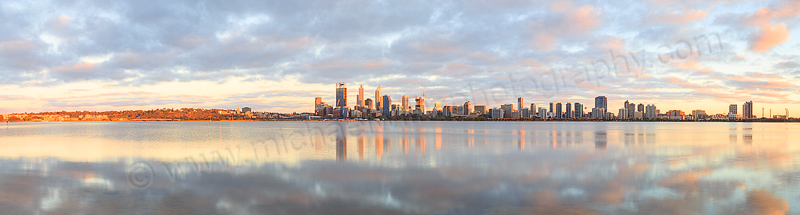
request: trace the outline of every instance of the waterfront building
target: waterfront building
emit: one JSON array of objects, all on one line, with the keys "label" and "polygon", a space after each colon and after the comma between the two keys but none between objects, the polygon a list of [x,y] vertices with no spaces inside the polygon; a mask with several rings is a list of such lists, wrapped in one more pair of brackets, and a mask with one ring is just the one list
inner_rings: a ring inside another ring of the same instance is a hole
[{"label": "waterfront building", "polygon": [[529,119],[531,117],[530,110],[530,109],[526,107],[527,108],[524,108],[519,111],[520,113],[520,118]]},{"label": "waterfront building", "polygon": [[537,109],[538,110],[535,104],[536,103],[531,103],[530,106],[530,111],[533,119],[533,115],[534,117],[537,113]]},{"label": "waterfront building", "polygon": [[640,112],[645,112],[645,108],[644,104],[640,103],[639,105],[638,103],[637,110],[635,111]]},{"label": "waterfront building", "polygon": [[618,113],[619,119],[624,120],[628,119],[628,109],[624,108],[620,108],[619,111],[619,115]]},{"label": "waterfront building", "polygon": [[363,107],[365,106],[364,99],[365,101],[364,92],[363,84],[361,84],[360,86],[359,84],[359,89],[357,97],[357,106],[359,107]]},{"label": "waterfront building", "polygon": [[369,98],[368,97],[365,101],[365,105],[367,109],[373,110],[373,100]]},{"label": "waterfront building", "polygon": [[580,119],[582,119],[584,114],[584,108],[582,104],[577,102],[573,104],[574,111],[573,116],[573,118]]},{"label": "waterfront building", "polygon": [[645,108],[645,119],[656,119],[658,114],[659,114],[657,108],[656,110],[656,106],[653,104],[648,104]]},{"label": "waterfront building", "polygon": [[553,113],[553,117],[557,119],[559,119],[563,118],[563,108],[561,103],[559,102],[555,102],[555,112]]},{"label": "waterfront building", "polygon": [[608,109],[608,102],[606,97],[604,96],[599,96],[595,98],[595,108],[599,108],[597,109],[603,112],[603,115],[602,115],[596,118],[603,118],[605,114],[605,113]]},{"label": "waterfront building", "polygon": [[605,109],[601,108],[593,108],[592,111],[592,118],[595,119],[604,119],[606,114],[604,113],[606,113]]},{"label": "waterfront building", "polygon": [[753,102],[751,101],[747,102],[745,102],[742,107],[742,114],[744,119],[750,119],[755,118],[753,114]]},{"label": "waterfront building", "polygon": [[347,90],[346,86],[344,82],[339,82],[341,83],[337,83],[336,92],[336,103],[335,103],[337,107],[343,107],[347,106]]},{"label": "waterfront building", "polygon": [[518,102],[517,106],[521,111],[523,107],[525,107],[524,99],[523,97],[519,97],[517,102]]},{"label": "waterfront building", "polygon": [[381,99],[382,101],[381,94],[381,86],[379,83],[379,85],[376,89],[375,94],[375,98],[374,102],[375,110],[378,112],[380,112],[381,108]]},{"label": "waterfront building", "polygon": [[315,102],[314,107],[316,107],[322,103],[322,97],[315,97]]},{"label": "waterfront building", "polygon": [[642,120],[644,115],[644,113],[640,111],[636,111],[634,114],[634,115],[633,119],[640,120]]},{"label": "waterfront building", "polygon": [[729,107],[729,114],[738,114],[737,110],[738,108],[739,107],[735,104],[730,104]]},{"label": "waterfront building", "polygon": [[401,103],[402,109],[404,113],[410,110],[409,104],[408,95],[403,95],[401,98]]},{"label": "waterfront building", "polygon": [[391,110],[391,106],[390,106],[392,103],[391,99],[389,95],[384,95],[381,104],[384,106],[381,110],[382,114],[386,116],[390,116]]},{"label": "waterfront building", "polygon": [[537,112],[538,113],[538,117],[542,119],[547,119],[547,114],[548,112],[546,108],[540,107]]},{"label": "waterfront building", "polygon": [[570,102],[567,102],[566,104],[565,117],[563,118],[570,119],[574,117],[574,115],[572,110],[572,106]]},{"label": "waterfront building", "polygon": [[[418,115],[423,115],[425,111],[425,100],[424,95],[421,97],[419,97],[415,98],[416,106],[415,104],[415,109],[414,113],[416,114],[419,113]],[[419,110],[419,112],[416,111]]]},{"label": "waterfront building", "polygon": [[684,111],[678,110],[669,110],[666,114],[667,118],[673,120],[684,120],[685,116],[685,115]]},{"label": "waterfront building", "polygon": [[628,119],[634,119],[634,117],[636,110],[636,104],[632,103],[630,103],[627,108],[628,114]]},{"label": "waterfront building", "polygon": [[478,114],[479,115],[488,113],[486,111],[486,106],[484,105],[475,105],[474,108],[474,112]]},{"label": "waterfront building", "polygon": [[704,120],[708,118],[708,116],[705,111],[706,110],[693,110],[692,113],[694,120]]},{"label": "waterfront building", "polygon": [[242,113],[246,113],[244,114],[250,113],[252,109],[249,107],[246,107],[242,108]]},{"label": "waterfront building", "polygon": [[463,105],[464,113],[462,114],[467,115],[468,115],[472,113],[473,112],[471,103],[470,101],[466,101]]},{"label": "waterfront building", "polygon": [[503,110],[503,114],[504,112],[503,118],[511,118],[511,114],[514,112],[513,105],[514,104],[504,104],[503,106],[502,104],[500,108]]}]

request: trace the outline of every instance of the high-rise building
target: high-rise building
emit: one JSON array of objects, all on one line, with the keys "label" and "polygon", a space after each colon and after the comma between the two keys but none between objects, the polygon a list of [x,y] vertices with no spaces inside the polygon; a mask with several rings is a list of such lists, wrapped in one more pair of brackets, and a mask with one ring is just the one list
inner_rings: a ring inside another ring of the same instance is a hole
[{"label": "high-rise building", "polygon": [[573,118],[580,119],[584,118],[583,117],[584,112],[584,108],[582,104],[577,102],[573,104],[574,111],[573,112]]},{"label": "high-rise building", "polygon": [[463,105],[464,113],[462,114],[467,115],[468,115],[472,113],[473,112],[471,103],[470,101],[466,101]]},{"label": "high-rise building", "polygon": [[628,119],[635,119],[635,115],[634,117],[636,110],[636,104],[632,103],[629,103],[628,106],[627,111],[628,115]]},{"label": "high-rise building", "polygon": [[563,110],[562,103],[560,102],[555,102],[555,107],[554,118],[559,119],[561,119],[563,116]]},{"label": "high-rise building", "polygon": [[739,113],[737,111],[738,107],[736,104],[730,104],[729,109],[729,114],[732,114],[735,115]]},{"label": "high-rise building", "polygon": [[605,119],[606,111],[602,108],[593,108],[592,111],[592,116],[590,116],[594,119]]},{"label": "high-rise building", "polygon": [[531,103],[530,106],[530,111],[531,115],[535,115],[537,114],[537,110],[538,110],[535,104],[536,103]]},{"label": "high-rise building", "polygon": [[547,119],[547,114],[548,112],[546,108],[540,107],[537,112],[538,114],[537,116],[542,119]]},{"label": "high-rise building", "polygon": [[365,106],[364,99],[365,101],[364,92],[363,84],[361,85],[359,85],[359,89],[357,101],[357,106],[362,107],[364,107]]},{"label": "high-rise building", "polygon": [[322,97],[315,97],[315,106],[314,104],[315,110],[322,102]]},{"label": "high-rise building", "polygon": [[365,107],[368,109],[373,110],[373,100],[371,98],[367,98],[365,101]]},{"label": "high-rise building", "polygon": [[647,119],[656,119],[659,113],[654,104],[648,104],[645,108],[645,113],[644,118]]},{"label": "high-rise building", "polygon": [[382,115],[387,116],[389,116],[391,112],[391,106],[390,106],[392,103],[391,99],[389,95],[384,95],[381,103],[383,106],[382,110],[381,108]]},{"label": "high-rise building", "polygon": [[434,111],[441,111],[442,109],[442,107],[441,102],[437,101],[434,104]]},{"label": "high-rise building", "polygon": [[502,104],[500,108],[503,110],[503,118],[511,118],[512,112],[514,111],[513,104],[504,104],[503,106]]},{"label": "high-rise building", "polygon": [[424,114],[425,110],[425,99],[423,94],[423,97],[419,97],[415,98],[416,105],[415,106],[415,110],[419,110],[420,112],[420,113]]},{"label": "high-rise building", "polygon": [[598,108],[599,111],[602,111],[603,115],[601,116],[597,116],[597,120],[598,119],[604,118],[605,113],[608,109],[608,102],[606,97],[604,96],[599,96],[595,98],[595,108]]},{"label": "high-rise building", "polygon": [[555,104],[554,102],[550,102],[549,105],[549,111],[550,113],[554,113],[555,111]]},{"label": "high-rise building", "polygon": [[572,109],[572,104],[569,102],[567,102],[565,106],[566,106],[565,117],[563,118],[569,119],[574,117],[574,115]]},{"label": "high-rise building", "polygon": [[401,103],[402,109],[405,113],[406,112],[410,110],[409,107],[408,95],[403,95],[402,98]]},{"label": "high-rise building", "polygon": [[337,83],[336,92],[336,106],[339,107],[343,107],[347,106],[347,90],[346,86],[344,82],[339,82],[341,83]]},{"label": "high-rise building", "polygon": [[375,95],[375,101],[374,99],[375,106],[374,104],[376,112],[381,110],[381,99],[382,101],[381,94],[381,85],[379,84],[380,85],[376,88]]},{"label": "high-rise building", "polygon": [[624,107],[626,110],[626,112],[632,111],[629,109],[629,105],[630,103],[627,99],[624,103],[623,109]]},{"label": "high-rise building", "polygon": [[754,118],[753,115],[753,102],[751,101],[744,103],[742,109],[743,118],[745,119],[749,119]]},{"label": "high-rise building", "polygon": [[521,111],[525,106],[524,99],[523,97],[519,97],[518,100],[517,108],[518,107]]},{"label": "high-rise building", "polygon": [[628,109],[624,108],[620,108],[619,111],[618,118],[621,119],[628,119]]},{"label": "high-rise building", "polygon": [[475,105],[474,108],[474,112],[478,114],[479,115],[488,113],[486,111],[486,106],[484,105]]},{"label": "high-rise building", "polygon": [[640,112],[645,112],[645,107],[641,102],[639,105],[638,103],[637,110],[635,111]]}]

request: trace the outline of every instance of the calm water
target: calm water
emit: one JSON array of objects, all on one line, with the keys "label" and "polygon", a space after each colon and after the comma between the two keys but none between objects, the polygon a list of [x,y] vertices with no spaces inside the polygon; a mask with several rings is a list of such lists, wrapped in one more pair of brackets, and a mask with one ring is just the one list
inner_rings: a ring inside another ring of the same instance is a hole
[{"label": "calm water", "polygon": [[779,214],[800,213],[800,124],[734,123],[627,123],[507,122],[115,122],[111,123],[23,123],[4,125],[0,130],[0,214]]}]

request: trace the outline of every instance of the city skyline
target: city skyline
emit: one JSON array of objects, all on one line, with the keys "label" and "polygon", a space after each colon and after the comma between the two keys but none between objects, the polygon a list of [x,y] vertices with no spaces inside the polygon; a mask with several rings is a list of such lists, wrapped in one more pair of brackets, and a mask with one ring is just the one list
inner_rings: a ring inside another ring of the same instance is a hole
[{"label": "city skyline", "polygon": [[[514,102],[519,96],[531,101],[571,101],[590,106],[594,95],[608,95],[610,112],[617,112],[618,102],[628,100],[646,104],[660,104],[659,108],[690,111],[701,107],[711,113],[724,112],[727,104],[756,100],[755,114],[760,116],[760,108],[779,113],[788,108],[791,117],[800,117],[800,99],[797,82],[800,78],[800,41],[797,28],[800,5],[797,1],[731,1],[667,2],[660,0],[635,2],[613,1],[506,1],[488,4],[480,1],[444,2],[243,2],[215,3],[210,8],[194,2],[166,2],[159,4],[144,2],[44,2],[2,1],[5,34],[0,34],[0,114],[51,111],[93,111],[171,108],[225,108],[249,106],[258,111],[285,112],[307,112],[308,100],[318,96],[331,103],[335,95],[329,94],[330,83],[344,82],[364,85],[366,98],[378,99],[369,95],[379,82],[385,86],[383,91],[396,99],[427,88],[427,106],[432,107],[446,95],[450,104],[462,104],[467,101],[492,107]],[[351,89],[347,102],[357,101],[358,91]]]},{"label": "city skyline", "polygon": [[[678,116],[689,116],[698,117],[698,113],[709,118],[713,115],[707,115],[707,109],[702,107],[696,107],[689,110],[677,109],[662,110],[657,108],[657,104],[647,103],[636,103],[627,99],[616,114],[613,109],[609,108],[607,96],[602,95],[593,97],[594,107],[588,107],[582,102],[567,101],[564,105],[561,101],[550,101],[545,116],[554,119],[563,119],[582,118],[589,119],[608,118],[607,114],[612,114],[614,119],[656,119],[659,115],[668,117],[674,114]],[[375,111],[385,115],[396,115],[411,114],[426,115],[431,111],[443,111],[438,114],[451,115],[450,110],[443,110],[440,105],[447,107],[461,107],[457,105],[443,104],[439,101],[435,101],[435,107],[425,109],[425,95],[420,97],[417,91],[416,99],[417,104],[413,107],[408,105],[408,95],[403,94],[401,102],[392,102],[390,94],[381,94],[381,85],[376,90],[376,97],[380,97],[381,104],[387,104],[386,109],[378,106],[368,107],[357,101],[352,107],[348,104],[340,105],[339,92],[348,90],[340,88],[346,84],[342,82],[336,84],[336,92],[337,96],[335,106],[327,105],[332,108],[340,108],[345,107],[349,110],[355,110],[363,108]],[[754,101],[745,101],[740,108],[738,104],[728,104],[728,112],[712,113],[716,115],[723,115],[727,118],[734,119],[746,119],[769,118],[780,116],[791,118],[787,113],[788,108],[781,112],[773,113],[771,109],[768,116],[765,107],[760,115],[754,111]],[[504,103],[496,107],[475,104],[473,105],[493,109],[501,109],[505,112],[501,118],[512,118],[511,113],[520,114],[519,118],[525,118],[523,114],[528,117],[538,117],[541,109],[537,110],[535,101],[525,103],[525,97],[518,97],[515,103]],[[467,115],[472,113],[472,101],[466,101],[463,106],[466,111],[459,111],[458,115]],[[311,111],[303,111],[303,113],[318,113],[321,97],[315,97],[315,101]],[[363,84],[359,84],[359,90],[363,91]],[[422,113],[417,113],[413,110],[421,109]],[[490,113],[485,112],[489,117],[494,118]],[[602,116],[596,115],[603,112]],[[420,99],[423,105],[420,107]],[[446,95],[441,97],[445,99]],[[399,112],[391,112],[395,110]]]}]

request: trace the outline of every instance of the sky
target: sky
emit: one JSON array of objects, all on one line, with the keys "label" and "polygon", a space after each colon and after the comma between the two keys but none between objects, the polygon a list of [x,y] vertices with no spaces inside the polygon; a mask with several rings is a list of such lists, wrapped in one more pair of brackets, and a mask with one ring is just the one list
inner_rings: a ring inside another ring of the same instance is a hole
[{"label": "sky", "polygon": [[626,101],[657,105],[661,111],[705,109],[708,113],[727,113],[728,105],[753,101],[756,114],[784,114],[787,107],[792,117],[800,117],[800,66],[798,20],[800,1],[754,1],[720,0],[686,2],[667,0],[621,1],[518,1],[514,0],[414,1],[147,1],[25,1],[7,0],[0,3],[0,85],[0,113],[90,110],[129,110],[190,107],[201,108],[221,108],[252,107],[254,111],[287,112],[312,112],[314,97],[321,96],[326,103],[334,104],[336,82],[345,82],[348,87],[348,106],[354,106],[359,85],[364,85],[366,97],[373,98],[377,85],[398,104],[402,95],[426,95],[429,108],[434,102],[496,106],[516,103],[519,96],[542,107],[553,101],[583,103],[591,109],[594,96],[607,95],[612,113]]}]

